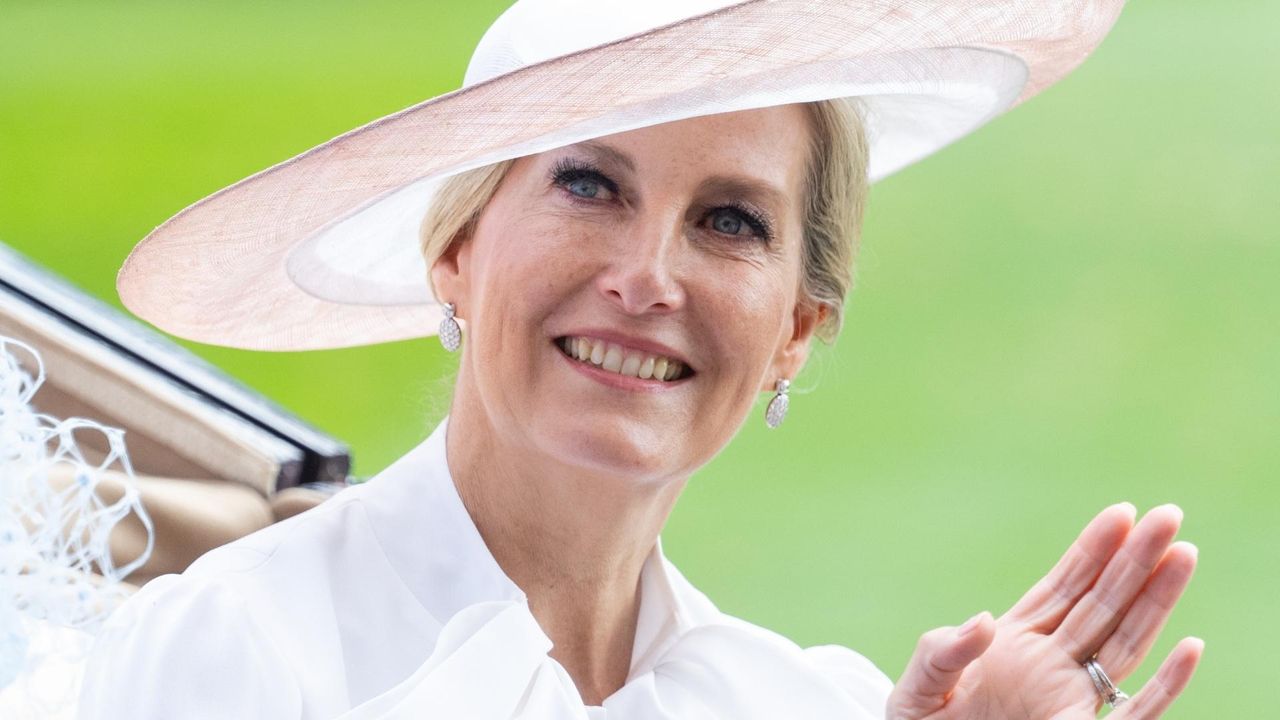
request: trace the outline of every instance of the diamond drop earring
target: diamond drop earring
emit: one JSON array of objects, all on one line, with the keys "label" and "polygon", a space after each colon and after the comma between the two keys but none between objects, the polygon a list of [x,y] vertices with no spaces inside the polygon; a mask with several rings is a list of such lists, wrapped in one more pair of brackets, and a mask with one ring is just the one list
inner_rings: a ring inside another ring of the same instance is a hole
[{"label": "diamond drop earring", "polygon": [[779,378],[775,387],[776,393],[767,406],[765,416],[767,426],[772,429],[777,427],[784,421],[789,405],[789,398],[788,393],[790,381],[784,378]]},{"label": "diamond drop earring", "polygon": [[454,352],[459,348],[461,340],[461,329],[455,318],[456,307],[452,302],[443,304],[444,317],[440,324],[438,334],[442,346],[449,352]]}]

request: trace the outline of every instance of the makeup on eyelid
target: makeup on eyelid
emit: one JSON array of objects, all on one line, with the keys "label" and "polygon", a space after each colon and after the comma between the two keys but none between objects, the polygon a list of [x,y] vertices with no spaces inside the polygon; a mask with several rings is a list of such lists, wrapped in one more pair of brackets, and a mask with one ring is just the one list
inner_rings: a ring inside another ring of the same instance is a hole
[{"label": "makeup on eyelid", "polygon": [[[595,194],[585,195],[570,190],[569,186],[573,183],[585,180],[597,183],[610,193],[616,195],[619,191],[619,186],[593,164],[576,158],[565,157],[557,160],[550,173],[552,183],[564,189],[577,201],[585,202],[604,201]],[[772,226],[765,213],[758,211],[745,202],[735,200],[709,209],[708,214],[726,210],[730,211],[743,223],[748,226],[761,241],[767,244],[772,242],[774,238]],[[736,235],[736,233],[721,233],[729,235]]]}]

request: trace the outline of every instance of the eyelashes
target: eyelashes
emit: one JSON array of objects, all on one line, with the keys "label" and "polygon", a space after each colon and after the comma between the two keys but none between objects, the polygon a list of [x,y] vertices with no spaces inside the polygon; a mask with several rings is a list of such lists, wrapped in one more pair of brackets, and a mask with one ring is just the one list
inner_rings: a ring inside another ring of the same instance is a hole
[{"label": "eyelashes", "polygon": [[[577,183],[582,187],[584,183],[594,182],[603,187],[613,194],[617,194],[619,189],[617,185],[595,167],[588,163],[573,158],[560,158],[555,164],[552,170],[552,182],[568,190],[570,185]],[[594,196],[583,195],[570,192],[576,196],[587,200]]]},{"label": "eyelashes", "polygon": [[[606,198],[599,197],[601,188],[616,197],[620,189],[616,183],[591,163],[579,159],[564,157],[554,163],[550,175],[551,182],[561,188],[576,202],[606,202]],[[767,216],[746,203],[738,201],[730,201],[707,210],[707,217],[712,218],[728,216],[750,228],[752,234],[765,244],[773,243],[774,237],[772,225]],[[716,232],[727,235],[736,235],[736,233],[726,233],[712,228]]]},{"label": "eyelashes", "polygon": [[746,223],[749,228],[765,242],[772,242],[773,236],[769,221],[752,208],[736,201],[712,209],[712,214],[726,211],[736,216],[740,221]]}]

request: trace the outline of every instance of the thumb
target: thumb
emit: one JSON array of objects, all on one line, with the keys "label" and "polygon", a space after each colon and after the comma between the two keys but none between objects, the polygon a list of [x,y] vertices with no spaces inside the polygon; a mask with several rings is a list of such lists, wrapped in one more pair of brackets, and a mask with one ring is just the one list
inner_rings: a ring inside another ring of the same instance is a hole
[{"label": "thumb", "polygon": [[901,677],[888,698],[887,717],[893,720],[907,720],[924,717],[942,708],[959,681],[964,669],[985,652],[995,638],[995,623],[990,613],[983,611],[959,627],[942,627],[927,632],[921,636],[916,649]]}]

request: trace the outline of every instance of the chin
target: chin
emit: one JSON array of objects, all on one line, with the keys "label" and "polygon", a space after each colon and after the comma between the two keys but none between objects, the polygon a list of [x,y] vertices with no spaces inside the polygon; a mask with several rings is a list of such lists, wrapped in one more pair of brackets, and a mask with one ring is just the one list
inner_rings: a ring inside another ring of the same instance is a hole
[{"label": "chin", "polygon": [[664,479],[679,473],[680,469],[672,452],[681,444],[673,437],[675,431],[667,427],[659,427],[628,417],[609,416],[597,417],[578,415],[570,421],[555,422],[544,440],[551,446],[545,449],[572,464],[602,475],[643,481]]}]

